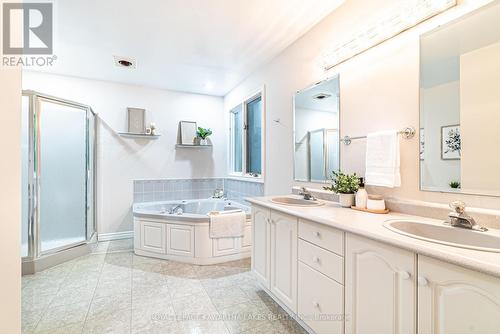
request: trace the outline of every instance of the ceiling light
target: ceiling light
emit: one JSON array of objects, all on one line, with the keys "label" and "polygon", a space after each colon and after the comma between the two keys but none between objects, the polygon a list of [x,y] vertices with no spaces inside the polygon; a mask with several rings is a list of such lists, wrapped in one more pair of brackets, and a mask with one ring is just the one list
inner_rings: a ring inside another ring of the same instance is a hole
[{"label": "ceiling light", "polygon": [[117,56],[113,56],[114,60],[115,66],[125,68],[135,69],[137,64],[135,59],[128,57]]},{"label": "ceiling light", "polygon": [[314,99],[322,100],[331,97],[331,94],[324,93],[321,93],[314,95],[313,98]]}]

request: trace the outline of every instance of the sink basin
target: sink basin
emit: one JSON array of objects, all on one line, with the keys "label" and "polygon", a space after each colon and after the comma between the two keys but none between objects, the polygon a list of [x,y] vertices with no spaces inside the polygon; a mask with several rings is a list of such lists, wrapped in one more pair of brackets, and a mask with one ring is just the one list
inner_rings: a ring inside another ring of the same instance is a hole
[{"label": "sink basin", "polygon": [[500,233],[490,232],[481,232],[443,225],[432,224],[428,223],[408,220],[392,220],[387,222],[383,225],[390,230],[403,235],[431,242],[462,248],[491,252],[500,252]]},{"label": "sink basin", "polygon": [[271,202],[278,204],[293,206],[306,207],[313,207],[320,206],[324,205],[324,203],[319,201],[300,199],[302,198],[288,197],[276,197],[271,199]]}]

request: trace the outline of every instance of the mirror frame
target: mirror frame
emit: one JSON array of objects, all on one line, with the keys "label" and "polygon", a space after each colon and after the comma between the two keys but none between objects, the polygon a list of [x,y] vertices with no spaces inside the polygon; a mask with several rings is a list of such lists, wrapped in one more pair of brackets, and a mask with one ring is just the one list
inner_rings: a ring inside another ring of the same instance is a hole
[{"label": "mirror frame", "polygon": [[309,85],[302,89],[298,90],[293,94],[292,99],[293,126],[293,133],[292,137],[293,143],[293,182],[297,182],[315,184],[328,184],[329,182],[328,178],[323,181],[300,180],[296,178],[296,157],[295,152],[296,134],[295,127],[296,123],[295,110],[295,98],[296,94],[303,92],[324,83],[332,80],[337,79],[339,84],[339,88],[338,95],[339,93],[338,110],[338,128],[339,142],[338,146],[339,158],[338,156],[339,164],[339,170],[341,167],[341,159],[342,155],[341,150],[341,142],[340,138],[341,132],[341,115],[340,92],[340,75],[341,74],[337,73],[322,80]]},{"label": "mirror frame", "polygon": [[[420,132],[422,129],[422,117],[423,112],[422,105],[422,88],[421,90],[422,74],[421,68],[422,64],[422,39],[429,35],[440,31],[460,22],[465,19],[483,11],[488,10],[489,8],[500,4],[500,0],[498,0],[484,5],[469,12],[459,17],[455,18],[419,35],[419,80],[418,84],[419,108],[419,129],[417,138],[420,140]],[[490,197],[500,197],[500,190],[497,192],[484,191],[482,192],[478,190],[463,191],[441,190],[432,190],[425,187],[422,182],[422,160],[418,159],[419,166],[418,171],[419,187],[419,191],[440,194],[449,194]],[[420,142],[417,146],[417,158],[420,157]]]}]

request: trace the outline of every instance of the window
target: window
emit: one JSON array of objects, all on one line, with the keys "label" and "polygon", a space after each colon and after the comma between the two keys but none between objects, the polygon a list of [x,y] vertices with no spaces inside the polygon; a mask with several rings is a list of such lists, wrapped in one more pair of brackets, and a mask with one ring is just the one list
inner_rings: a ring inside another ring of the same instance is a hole
[{"label": "window", "polygon": [[235,107],[230,112],[231,121],[230,122],[231,145],[230,152],[230,167],[232,175],[259,177],[262,175],[262,170],[263,120],[263,110],[262,93],[259,92]]}]

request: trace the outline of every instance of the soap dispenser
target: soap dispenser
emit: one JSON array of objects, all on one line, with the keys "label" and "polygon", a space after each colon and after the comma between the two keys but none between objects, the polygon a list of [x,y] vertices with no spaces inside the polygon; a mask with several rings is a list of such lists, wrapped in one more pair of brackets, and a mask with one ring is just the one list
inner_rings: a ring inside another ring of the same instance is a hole
[{"label": "soap dispenser", "polygon": [[359,208],[366,209],[367,207],[367,200],[368,196],[367,192],[364,188],[364,179],[362,178],[360,178],[360,183],[358,191],[356,192],[355,201],[355,206]]}]

